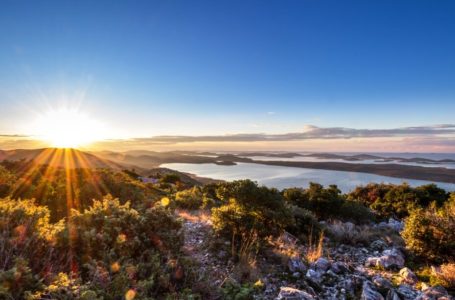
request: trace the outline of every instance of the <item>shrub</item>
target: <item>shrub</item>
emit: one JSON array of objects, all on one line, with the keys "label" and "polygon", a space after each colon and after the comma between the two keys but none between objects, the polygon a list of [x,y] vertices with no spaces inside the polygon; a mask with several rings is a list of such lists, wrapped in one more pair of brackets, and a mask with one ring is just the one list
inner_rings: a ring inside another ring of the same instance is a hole
[{"label": "shrub", "polygon": [[331,238],[334,242],[350,245],[359,245],[366,246],[370,245],[373,241],[378,240],[384,240],[387,242],[392,243],[396,245],[401,245],[403,242],[399,235],[393,230],[388,228],[384,228],[374,227],[366,225],[356,225],[352,223],[348,222],[345,223],[341,222],[333,222],[327,226],[327,233]]},{"label": "shrub", "polygon": [[439,279],[443,282],[443,286],[451,290],[455,290],[455,263],[448,263],[440,266],[441,271],[438,275]]},{"label": "shrub", "polygon": [[307,209],[311,211],[319,218],[326,219],[337,215],[340,208],[343,202],[343,198],[340,191],[336,185],[331,185],[327,188],[325,188],[321,185],[316,183],[311,182],[308,188],[301,191],[300,197],[296,199],[298,193],[294,190],[290,195],[285,192],[288,197],[292,197],[290,201],[303,208]]},{"label": "shrub", "polygon": [[[13,268],[13,264],[18,263],[17,258],[21,261],[20,266],[27,264],[35,274],[49,269],[49,264],[54,259],[52,246],[55,241],[54,237],[56,232],[63,230],[64,221],[54,224],[49,224],[50,212],[46,207],[40,206],[36,206],[33,200],[19,200],[17,201],[8,198],[0,200],[0,246],[0,265],[6,269]],[[40,256],[39,260],[35,259]]]},{"label": "shrub", "polygon": [[13,186],[16,179],[14,175],[4,167],[0,165],[0,197],[5,197],[9,195],[10,191]]},{"label": "shrub", "polygon": [[97,292],[106,291],[102,295],[108,298],[122,297],[129,289],[134,288],[141,296],[156,296],[158,292],[165,293],[171,290],[172,285],[176,283],[171,281],[180,267],[177,259],[182,243],[182,237],[179,232],[181,225],[170,212],[160,206],[148,209],[140,213],[130,207],[129,203],[121,205],[119,200],[107,197],[102,201],[95,201],[93,206],[81,213],[75,212],[68,221],[70,225],[65,233],[61,238],[64,245],[69,245],[68,253],[74,257],[73,265],[78,266],[83,282],[90,282]]},{"label": "shrub", "polygon": [[375,221],[376,217],[372,210],[360,203],[355,201],[345,200],[342,204],[339,210],[339,218],[340,220],[352,222],[358,224],[366,224]]},{"label": "shrub", "polygon": [[307,189],[295,188],[286,189],[283,191],[283,195],[287,202],[294,206],[297,206],[312,212],[318,219],[336,219],[346,221],[351,221],[357,223],[367,223],[373,221],[375,218],[371,210],[366,207],[361,203],[353,201],[346,200],[346,198],[337,187],[336,185],[331,185],[327,188],[325,188],[321,185],[316,183],[311,183]]},{"label": "shrub", "polygon": [[444,209],[437,211],[434,209],[428,210],[418,209],[412,212],[409,217],[405,220],[405,226],[402,235],[406,243],[406,246],[416,254],[421,257],[438,262],[443,261],[453,261],[455,258],[455,215],[450,205],[446,205]]},{"label": "shrub", "polygon": [[302,240],[308,240],[309,237],[313,235],[319,235],[322,228],[314,214],[310,211],[300,207],[296,206],[290,206],[290,209],[293,216],[294,222],[286,228],[289,232],[293,234],[298,236]]},{"label": "shrub", "polygon": [[275,189],[269,189],[265,187],[259,187],[256,183],[249,180],[243,180],[220,184],[217,192],[219,196],[226,204],[218,208],[212,208],[212,216],[213,226],[216,232],[230,239],[232,243],[232,254],[237,257],[248,256],[253,249],[259,249],[260,243],[266,238],[270,236],[276,236],[282,232],[282,230],[292,222],[292,217],[285,205],[281,194]]},{"label": "shrub", "polygon": [[253,284],[249,283],[241,284],[232,281],[228,281],[223,287],[222,289],[223,299],[228,300],[246,300],[253,299],[254,292],[261,288],[259,284]]},{"label": "shrub", "polygon": [[177,192],[175,195],[175,203],[177,207],[187,209],[196,209],[200,208],[203,204],[203,195],[199,187],[195,186],[196,187],[182,191]]},{"label": "shrub", "polygon": [[[48,275],[67,267],[64,253],[56,253],[54,246],[55,242],[55,234],[63,229],[64,224],[63,221],[56,224],[49,224],[50,212],[46,207],[38,206],[31,200],[19,200],[17,201],[8,198],[0,200],[0,266],[2,266],[2,270],[0,270],[0,295],[4,298],[12,298],[17,299],[24,298],[25,292],[35,290],[40,288],[43,280],[48,279]],[[42,273],[41,278],[37,275]]]},{"label": "shrub", "polygon": [[171,173],[170,174],[166,174],[160,178],[160,181],[161,183],[176,184],[176,183],[181,181],[180,175]]},{"label": "shrub", "polygon": [[363,203],[371,208],[383,218],[404,218],[408,216],[410,211],[417,208],[426,208],[430,206],[441,207],[446,201],[448,197],[447,193],[442,189],[438,188],[435,184],[430,184],[424,185],[414,188],[405,183],[400,185],[384,184],[374,184],[372,183],[365,186],[358,187],[348,194],[348,199]]}]

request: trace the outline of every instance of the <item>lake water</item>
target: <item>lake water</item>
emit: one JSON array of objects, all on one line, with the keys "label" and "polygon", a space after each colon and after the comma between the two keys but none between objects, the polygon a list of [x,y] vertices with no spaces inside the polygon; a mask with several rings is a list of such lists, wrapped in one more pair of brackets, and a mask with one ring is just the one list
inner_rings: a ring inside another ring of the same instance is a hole
[{"label": "lake water", "polygon": [[[291,187],[307,187],[310,182],[315,182],[326,186],[331,184],[335,184],[344,192],[348,192],[359,185],[364,185],[371,182],[400,184],[407,181],[410,185],[415,186],[432,183],[428,181],[396,178],[364,173],[312,169],[291,167],[260,165],[261,164],[241,163],[231,166],[206,164],[168,163],[160,166],[163,167],[183,172],[191,173],[201,177],[205,177],[229,181],[241,179],[250,179],[256,181],[260,184],[270,187],[274,187],[281,189]],[[434,182],[440,187],[450,191],[455,191],[455,184]]]},{"label": "lake water", "polygon": [[[455,169],[455,163],[431,163],[409,162],[404,162],[395,160],[389,161],[385,161],[378,159],[367,159],[351,161],[339,158],[323,158],[308,156],[298,156],[287,158],[263,156],[250,156],[246,157],[258,161],[286,161],[319,162],[338,162],[358,164],[392,164],[408,165],[426,167],[440,167],[452,169]],[[455,160],[455,154],[449,153],[366,153],[368,154],[386,158],[396,157],[408,159],[413,158],[421,158],[435,160],[439,160],[448,159]],[[347,156],[364,153],[332,153]],[[306,155],[310,153],[301,153],[300,154]]]}]

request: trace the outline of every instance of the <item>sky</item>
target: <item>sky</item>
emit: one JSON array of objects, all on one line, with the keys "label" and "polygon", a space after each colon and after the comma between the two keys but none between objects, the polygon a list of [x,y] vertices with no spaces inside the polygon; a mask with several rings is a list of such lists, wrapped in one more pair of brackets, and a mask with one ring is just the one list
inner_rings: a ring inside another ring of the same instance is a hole
[{"label": "sky", "polygon": [[[455,152],[455,1],[374,0],[368,1],[311,0],[253,1],[16,1],[3,0],[0,12],[0,148],[36,147],[46,144],[35,121],[53,115],[48,111],[75,110],[102,125],[102,140],[95,145],[101,148],[168,150],[177,149],[277,150]],[[77,126],[88,130],[93,126]],[[60,127],[55,121],[50,127]]]}]

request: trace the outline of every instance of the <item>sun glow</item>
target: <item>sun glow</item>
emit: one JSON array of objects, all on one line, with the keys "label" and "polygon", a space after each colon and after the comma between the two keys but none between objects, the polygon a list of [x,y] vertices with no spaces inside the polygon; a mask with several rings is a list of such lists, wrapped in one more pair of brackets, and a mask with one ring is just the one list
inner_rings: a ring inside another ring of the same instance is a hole
[{"label": "sun glow", "polygon": [[102,139],[104,129],[101,123],[92,119],[86,114],[82,113],[75,109],[65,109],[51,110],[40,116],[37,120],[35,128],[40,138],[41,139],[51,144],[51,146],[61,148],[76,148],[81,147]]}]

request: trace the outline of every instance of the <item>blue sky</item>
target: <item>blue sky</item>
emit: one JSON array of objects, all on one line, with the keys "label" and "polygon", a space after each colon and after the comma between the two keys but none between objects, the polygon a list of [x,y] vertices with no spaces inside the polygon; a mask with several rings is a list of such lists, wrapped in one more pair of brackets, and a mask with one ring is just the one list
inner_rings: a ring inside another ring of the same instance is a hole
[{"label": "blue sky", "polygon": [[159,135],[212,135],[246,133],[263,133],[274,134],[303,131],[305,125],[362,129],[384,129],[454,123],[455,95],[455,1],[342,1],[303,0],[295,1],[2,1],[0,19],[0,134],[30,134],[27,120],[50,107],[75,106],[108,124],[119,137],[143,137]]}]

